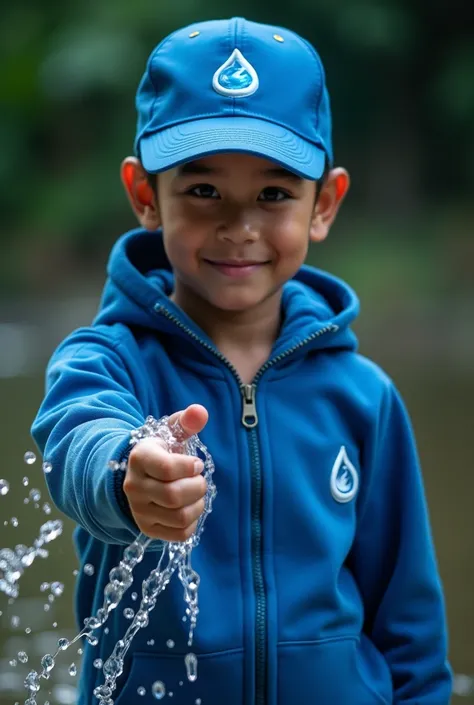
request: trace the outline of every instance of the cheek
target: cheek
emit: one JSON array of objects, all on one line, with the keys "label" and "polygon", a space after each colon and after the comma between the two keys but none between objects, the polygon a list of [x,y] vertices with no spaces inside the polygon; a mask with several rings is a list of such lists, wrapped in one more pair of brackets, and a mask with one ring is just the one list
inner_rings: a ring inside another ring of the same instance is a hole
[{"label": "cheek", "polygon": [[273,235],[272,239],[275,248],[281,257],[292,258],[296,258],[300,257],[302,252],[306,252],[309,239],[309,219],[303,219],[300,213],[294,213],[290,214],[286,214],[285,217],[280,219],[273,231]]}]

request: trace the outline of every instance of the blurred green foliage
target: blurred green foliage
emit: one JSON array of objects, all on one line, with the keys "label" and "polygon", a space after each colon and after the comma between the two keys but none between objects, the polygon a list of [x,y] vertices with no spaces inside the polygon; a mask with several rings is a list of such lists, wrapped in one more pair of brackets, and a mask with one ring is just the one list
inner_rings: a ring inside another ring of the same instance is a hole
[{"label": "blurred green foliage", "polygon": [[[0,292],[15,292],[26,285],[26,274],[36,267],[62,267],[68,258],[94,260],[95,253],[103,254],[122,231],[134,224],[118,179],[120,160],[131,152],[135,125],[134,94],[149,54],[162,37],[179,26],[199,20],[236,15],[287,26],[303,34],[317,46],[325,64],[332,99],[336,161],[348,167],[354,180],[347,206],[346,232],[355,213],[383,229],[388,221],[394,238],[398,229],[428,243],[433,236],[432,224],[441,212],[445,223],[454,212],[464,231],[472,210],[471,195],[474,185],[474,45],[470,3],[463,0],[384,0],[341,0],[337,3],[271,0],[231,2],[227,0],[133,0],[70,0],[66,2],[18,0],[2,10],[0,26],[0,185],[1,231]],[[413,218],[422,212],[431,214],[423,228]],[[54,249],[56,259],[45,256]]]}]

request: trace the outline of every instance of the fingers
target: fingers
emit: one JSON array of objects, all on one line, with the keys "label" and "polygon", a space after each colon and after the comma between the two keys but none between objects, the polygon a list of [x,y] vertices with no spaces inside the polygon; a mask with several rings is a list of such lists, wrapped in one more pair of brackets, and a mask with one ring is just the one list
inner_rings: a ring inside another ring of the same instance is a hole
[{"label": "fingers", "polygon": [[136,482],[129,478],[125,478],[123,487],[126,494],[133,503],[136,508],[145,508],[149,511],[151,505],[157,505],[166,509],[171,509],[176,510],[191,505],[200,500],[205,496],[207,489],[207,484],[205,478],[201,475],[191,478],[180,479],[170,483],[163,483],[150,478],[145,478]]},{"label": "fingers", "polygon": [[208,412],[202,405],[196,404],[192,404],[183,411],[177,412],[170,416],[169,423],[178,436],[177,440],[185,440],[202,431],[208,420]]},{"label": "fingers", "polygon": [[[204,494],[207,486],[203,476],[194,478],[180,481],[182,487],[175,488],[176,492],[170,492],[171,486],[178,483],[164,485],[165,500],[162,499],[161,494],[156,487],[159,483],[151,479],[146,480],[147,484],[135,497],[133,494],[128,496],[130,507],[135,521],[141,532],[151,538],[169,541],[185,541],[194,533],[198,520],[205,508]],[[145,499],[152,497],[160,502],[167,501],[177,508],[167,507]],[[178,506],[181,501],[186,501],[191,497],[191,503],[186,505]],[[190,490],[187,483],[195,483],[197,486]],[[197,501],[193,501],[197,495]]]},{"label": "fingers", "polygon": [[[169,452],[165,442],[158,438],[145,438],[135,445],[130,454],[123,486],[132,513],[138,527],[147,536],[167,541],[184,541],[192,535],[205,505],[204,499],[207,489],[207,482],[201,474],[204,469],[204,463],[198,458],[178,452]],[[171,429],[178,441],[186,440],[203,429],[208,419],[208,412],[202,405],[194,404],[171,416],[169,421]]]},{"label": "fingers", "polygon": [[189,527],[185,529],[180,529],[165,527],[158,524],[149,524],[140,526],[137,520],[138,526],[143,533],[150,538],[173,542],[183,542],[190,538],[195,532],[197,525],[197,521],[195,522]]},{"label": "fingers", "polygon": [[148,513],[142,516],[147,518],[151,526],[160,526],[168,528],[172,528],[185,530],[191,526],[197,521],[204,510],[204,498],[191,505],[183,507],[179,509],[169,509],[155,505],[148,509]]},{"label": "fingers", "polygon": [[177,453],[171,454],[165,448],[163,442],[155,438],[151,438],[143,440],[133,448],[130,454],[128,464],[131,475],[135,474],[153,478],[162,482],[172,482],[181,478],[189,478],[201,472],[204,466],[201,460],[195,457]]}]

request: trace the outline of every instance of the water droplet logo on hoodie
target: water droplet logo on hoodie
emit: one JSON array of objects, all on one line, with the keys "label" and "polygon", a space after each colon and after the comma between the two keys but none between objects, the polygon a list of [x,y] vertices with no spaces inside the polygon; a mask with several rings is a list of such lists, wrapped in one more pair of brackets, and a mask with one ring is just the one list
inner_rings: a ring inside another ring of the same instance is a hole
[{"label": "water droplet logo on hoodie", "polygon": [[332,469],[330,482],[331,492],[335,500],[341,503],[345,503],[351,501],[355,496],[358,490],[359,482],[359,478],[355,468],[348,457],[345,447],[342,445]]}]

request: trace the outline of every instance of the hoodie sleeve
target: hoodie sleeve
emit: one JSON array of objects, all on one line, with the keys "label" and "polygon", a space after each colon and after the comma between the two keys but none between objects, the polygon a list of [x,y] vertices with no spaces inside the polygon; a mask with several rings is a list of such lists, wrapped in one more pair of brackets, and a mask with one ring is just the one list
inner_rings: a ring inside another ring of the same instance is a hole
[{"label": "hoodie sleeve", "polygon": [[45,476],[53,500],[58,508],[96,538],[106,543],[129,544],[137,537],[139,531],[133,519],[122,488],[124,472],[110,470],[109,461],[127,458],[129,450],[130,431],[144,424],[144,415],[135,391],[132,377],[113,343],[104,335],[91,329],[81,329],[60,345],[49,363],[46,378],[46,394],[32,427],[32,434],[45,460],[52,464],[52,471]]},{"label": "hoodie sleeve", "polygon": [[394,703],[409,705],[449,705],[451,690],[451,673],[447,660],[447,633],[443,594],[437,567],[422,479],[413,432],[405,407],[395,387],[389,382],[386,387],[384,398],[376,425],[376,433],[367,447],[369,475],[360,506],[357,534],[350,560],[352,569],[362,595],[366,611],[364,630],[384,656],[391,670],[394,690]]}]

